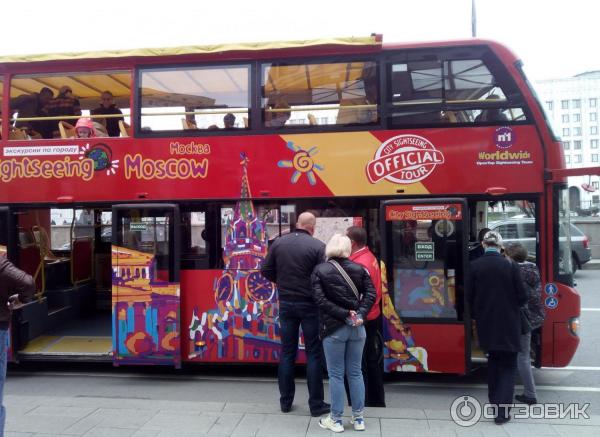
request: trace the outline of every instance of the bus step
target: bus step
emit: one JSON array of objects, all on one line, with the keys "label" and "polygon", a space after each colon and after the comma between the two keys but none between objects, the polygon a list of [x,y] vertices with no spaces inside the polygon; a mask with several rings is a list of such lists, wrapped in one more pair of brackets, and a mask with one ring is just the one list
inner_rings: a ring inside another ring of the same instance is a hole
[{"label": "bus step", "polygon": [[72,308],[69,304],[68,306],[54,307],[52,307],[48,308],[48,317],[56,317],[62,313],[63,312],[67,312]]}]

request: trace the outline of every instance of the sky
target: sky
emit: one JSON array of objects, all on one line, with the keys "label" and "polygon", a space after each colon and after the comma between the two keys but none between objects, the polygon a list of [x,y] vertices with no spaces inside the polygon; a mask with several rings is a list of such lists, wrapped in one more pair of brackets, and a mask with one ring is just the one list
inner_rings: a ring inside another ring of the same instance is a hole
[{"label": "sky", "polygon": [[[79,0],[28,0],[13,8],[10,16],[17,19],[2,19],[1,31],[5,38],[0,46],[0,55],[82,51],[283,40],[297,40],[352,36],[367,36],[373,33],[383,34],[384,42],[407,42],[471,38],[471,0],[277,0],[167,0],[104,0],[92,3]],[[477,37],[500,41],[512,49],[524,62],[529,77],[534,80],[566,77],[587,71],[600,70],[600,50],[596,49],[600,0],[476,0]]]}]

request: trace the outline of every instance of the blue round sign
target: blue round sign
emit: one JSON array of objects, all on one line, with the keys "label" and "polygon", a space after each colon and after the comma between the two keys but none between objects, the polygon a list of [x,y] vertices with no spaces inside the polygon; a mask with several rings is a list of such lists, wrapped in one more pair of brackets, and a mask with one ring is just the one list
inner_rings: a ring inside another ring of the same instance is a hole
[{"label": "blue round sign", "polygon": [[556,285],[552,283],[548,283],[545,287],[545,293],[549,296],[554,296],[556,293],[557,295],[557,287]]},{"label": "blue round sign", "polygon": [[558,300],[556,297],[552,296],[545,298],[545,306],[550,309],[554,309],[557,308],[558,304]]}]

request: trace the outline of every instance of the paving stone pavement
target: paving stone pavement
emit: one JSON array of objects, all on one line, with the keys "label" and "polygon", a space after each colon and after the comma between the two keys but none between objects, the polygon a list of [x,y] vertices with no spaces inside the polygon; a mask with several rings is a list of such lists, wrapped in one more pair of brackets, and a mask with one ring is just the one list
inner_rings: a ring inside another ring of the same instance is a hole
[{"label": "paving stone pavement", "polygon": [[[288,414],[281,413],[277,404],[271,403],[200,402],[96,397],[64,397],[5,395],[5,403],[7,410],[6,437],[44,437],[67,436],[104,437],[151,437],[232,436],[236,437],[257,436],[325,437],[335,434],[318,427],[318,418],[310,417],[307,407],[297,406]],[[366,431],[359,434],[363,437],[381,436],[388,437],[415,435],[420,437],[473,436],[525,436],[529,437],[546,436],[564,437],[569,436],[585,437],[600,436],[600,416],[592,416],[588,419],[568,420],[516,419],[500,427],[488,420],[484,420],[470,427],[462,427],[452,422],[449,411],[405,408],[368,408],[365,415]],[[356,433],[345,417],[345,431],[351,433]]]}]

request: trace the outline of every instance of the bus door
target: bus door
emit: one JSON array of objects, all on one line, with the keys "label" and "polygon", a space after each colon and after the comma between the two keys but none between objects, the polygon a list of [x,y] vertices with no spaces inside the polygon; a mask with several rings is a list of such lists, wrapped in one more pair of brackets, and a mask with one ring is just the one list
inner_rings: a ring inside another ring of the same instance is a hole
[{"label": "bus door", "polygon": [[[13,212],[7,207],[0,207],[0,257],[5,256],[14,263],[16,262],[15,257],[16,253],[15,226],[15,221]],[[9,330],[7,349],[7,361],[15,361],[14,349],[15,345],[15,340],[18,340],[13,326],[18,326],[11,320]],[[12,316],[17,317],[17,316],[14,312]],[[16,312],[20,317],[20,312]]]},{"label": "bus door", "polygon": [[10,232],[9,231],[9,226],[10,212],[8,207],[0,207],[0,256],[8,256],[9,249],[9,242],[8,241]]},{"label": "bus door", "polygon": [[181,363],[180,342],[180,296],[179,273],[179,210],[177,205],[165,204],[132,204],[112,206],[112,306],[113,358],[115,365],[126,364],[164,364],[179,367]]},{"label": "bus door", "polygon": [[463,374],[467,372],[470,358],[470,332],[465,308],[464,285],[468,262],[467,229],[469,216],[465,200],[454,198],[437,198],[439,199],[386,201],[381,204],[382,253],[387,279],[387,291],[384,285],[383,308],[384,315],[385,367],[386,372],[401,371],[439,372]]}]

